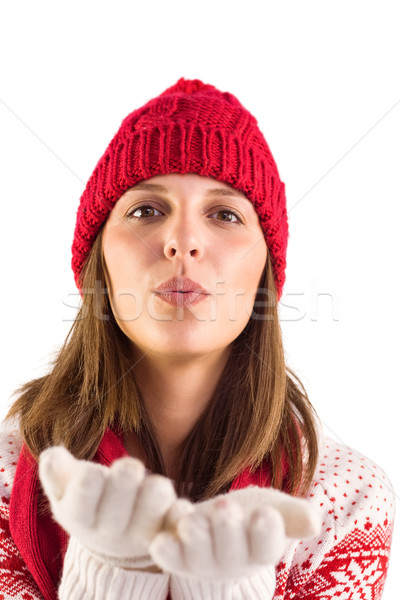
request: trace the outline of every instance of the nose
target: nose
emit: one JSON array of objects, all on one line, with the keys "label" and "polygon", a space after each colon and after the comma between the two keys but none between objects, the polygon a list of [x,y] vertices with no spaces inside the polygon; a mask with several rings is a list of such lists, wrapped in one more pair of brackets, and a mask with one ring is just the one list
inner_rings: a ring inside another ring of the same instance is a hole
[{"label": "nose", "polygon": [[194,258],[198,259],[203,255],[204,251],[203,245],[198,230],[198,226],[196,232],[196,226],[192,219],[189,223],[189,221],[177,220],[170,230],[168,238],[164,245],[164,255],[169,259],[183,259]]}]

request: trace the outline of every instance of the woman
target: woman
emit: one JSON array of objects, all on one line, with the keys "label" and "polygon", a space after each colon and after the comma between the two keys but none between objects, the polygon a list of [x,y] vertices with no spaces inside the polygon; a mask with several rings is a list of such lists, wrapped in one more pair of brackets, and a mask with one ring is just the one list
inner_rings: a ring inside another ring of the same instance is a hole
[{"label": "woman", "polygon": [[284,284],[288,233],[285,191],[273,158],[254,117],[232,96],[198,80],[182,80],[126,117],[95,169],[82,196],[75,229],[72,265],[83,304],[49,374],[24,385],[7,418],[18,420],[19,430],[2,433],[2,505],[4,597],[43,598],[177,598],[380,598],[386,574],[393,519],[393,495],[385,474],[370,460],[322,436],[318,422],[301,382],[285,365],[277,308]]}]

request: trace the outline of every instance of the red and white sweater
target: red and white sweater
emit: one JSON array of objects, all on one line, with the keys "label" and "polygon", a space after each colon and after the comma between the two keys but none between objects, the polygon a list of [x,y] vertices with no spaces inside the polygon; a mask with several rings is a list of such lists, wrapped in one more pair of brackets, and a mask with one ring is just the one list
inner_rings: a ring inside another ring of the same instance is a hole
[{"label": "red and white sweater", "polygon": [[[324,443],[308,498],[323,514],[323,527],[320,536],[306,542],[294,542],[288,549],[276,569],[277,581],[274,600],[325,600],[336,598],[343,600],[377,600],[381,598],[387,571],[394,517],[394,494],[390,483],[384,472],[370,460],[359,453],[331,439],[326,439]],[[0,433],[0,600],[40,600],[56,596],[57,592],[49,592],[37,570],[34,577],[24,561],[10,531],[10,498],[23,441],[17,432],[3,429]],[[260,483],[241,476],[235,480],[232,489]],[[133,596],[121,596],[120,600],[130,600]]]}]

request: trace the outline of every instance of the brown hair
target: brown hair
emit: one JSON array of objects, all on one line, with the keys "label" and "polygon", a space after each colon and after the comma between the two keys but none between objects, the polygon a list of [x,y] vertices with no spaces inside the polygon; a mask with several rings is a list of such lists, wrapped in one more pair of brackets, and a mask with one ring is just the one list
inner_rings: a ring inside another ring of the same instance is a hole
[{"label": "brown hair", "polygon": [[[318,446],[314,412],[304,388],[297,376],[286,366],[277,307],[277,297],[269,252],[251,317],[244,330],[233,343],[230,356],[211,400],[181,448],[182,461],[176,483],[177,492],[198,501],[228,490],[231,482],[245,467],[256,468],[265,463],[271,472],[271,485],[292,494],[304,495],[309,488],[318,457]],[[62,444],[77,458],[92,459],[107,427],[116,425],[124,432],[135,431],[148,458],[150,468],[155,472],[164,473],[163,461],[135,380],[131,341],[121,330],[112,313],[106,286],[101,229],[81,273],[82,301],[81,307],[64,343],[54,359],[49,374],[26,383],[13,393],[20,394],[8,412],[7,419],[17,417],[24,440],[35,458],[48,446]],[[188,478],[192,484],[189,492]]]}]

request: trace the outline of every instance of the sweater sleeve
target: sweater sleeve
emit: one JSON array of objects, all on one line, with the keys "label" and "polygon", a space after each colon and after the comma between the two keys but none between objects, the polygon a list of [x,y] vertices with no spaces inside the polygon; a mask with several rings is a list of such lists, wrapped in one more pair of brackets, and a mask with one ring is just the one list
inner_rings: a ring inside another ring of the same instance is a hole
[{"label": "sweater sleeve", "polygon": [[293,544],[288,550],[277,569],[277,586],[273,600],[326,600],[330,599],[353,600],[357,598],[381,599],[388,566],[394,519],[394,493],[390,482],[384,471],[363,455],[332,440],[327,440],[309,495],[309,500],[322,511],[323,519],[322,532],[318,538]]},{"label": "sweater sleeve", "polygon": [[[60,586],[58,592],[58,600],[135,600],[149,598],[156,600],[165,600],[168,594],[169,576],[162,573],[149,573],[137,571],[130,571],[108,565],[92,555],[76,541],[71,539],[66,553]],[[22,557],[11,535],[9,523],[9,510],[11,491],[22,443],[17,432],[9,430],[0,424],[0,600],[44,600],[43,596]]]},{"label": "sweater sleeve", "polygon": [[266,568],[261,568],[259,572],[249,577],[244,577],[236,580],[216,581],[199,580],[171,575],[171,596],[172,600],[269,600],[273,598],[275,586],[275,574],[274,569]]},{"label": "sweater sleeve", "polygon": [[8,600],[20,598],[27,600],[44,600],[33,578],[25,564],[11,536],[9,524],[9,507],[12,484],[15,472],[18,456],[18,448],[10,442],[9,437],[5,431],[1,430],[0,435],[0,582],[0,600]]},{"label": "sweater sleeve", "polygon": [[[169,576],[165,574],[146,573],[138,571],[129,571],[110,566],[100,561],[91,555],[72,539],[66,555],[61,583],[59,590],[59,600],[82,600],[86,598],[93,600],[142,600],[147,597],[156,600],[165,600],[168,594]],[[28,600],[43,600],[43,597],[20,555],[13,541],[9,530],[8,509],[8,500],[2,488],[0,507],[0,600],[14,600],[19,597]]]},{"label": "sweater sleeve", "polygon": [[85,599],[96,600],[141,600],[148,598],[154,600],[165,600],[168,594],[169,580],[169,574],[138,571],[123,569],[103,562],[84,547],[72,537],[69,543],[64,562],[62,577],[59,589],[59,600],[81,600]]}]

